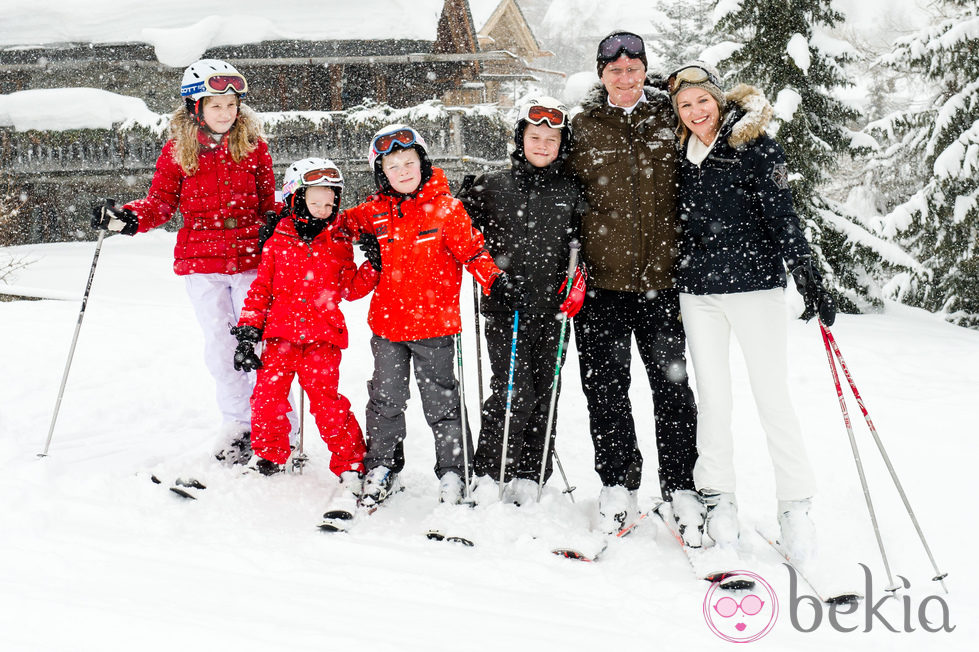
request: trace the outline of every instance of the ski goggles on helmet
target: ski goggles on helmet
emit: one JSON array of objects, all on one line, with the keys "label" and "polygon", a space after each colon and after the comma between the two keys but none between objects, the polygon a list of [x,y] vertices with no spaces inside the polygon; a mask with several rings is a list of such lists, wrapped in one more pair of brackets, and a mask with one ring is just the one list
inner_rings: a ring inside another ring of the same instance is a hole
[{"label": "ski goggles on helmet", "polygon": [[643,39],[635,34],[626,32],[612,34],[601,41],[598,47],[598,52],[597,59],[600,61],[609,61],[617,59],[623,53],[627,54],[630,58],[638,58],[645,55],[645,49]]},{"label": "ski goggles on helmet", "polygon": [[395,131],[377,136],[372,143],[372,148],[377,156],[385,155],[389,153],[397,146],[403,148],[407,148],[416,143],[416,134],[413,129],[403,128]]},{"label": "ski goggles on helmet", "polygon": [[532,104],[521,111],[521,117],[531,124],[538,125],[544,123],[553,128],[563,128],[567,123],[567,115],[565,111],[560,108],[554,107],[549,107],[537,104]]},{"label": "ski goggles on helmet", "polygon": [[699,66],[691,65],[679,69],[670,74],[667,81],[668,89],[671,94],[675,94],[683,83],[695,84],[709,82],[720,88],[720,80],[711,72]]},{"label": "ski goggles on helmet", "polygon": [[310,170],[304,173],[302,177],[303,182],[307,184],[313,184],[324,181],[329,182],[343,182],[342,173],[336,168],[328,167],[318,169]]},{"label": "ski goggles on helmet", "polygon": [[186,85],[181,87],[181,95],[185,97],[205,92],[218,95],[226,93],[229,89],[239,95],[243,95],[247,93],[248,87],[246,79],[240,74],[222,72],[213,74],[201,81]]},{"label": "ski goggles on helmet", "polygon": [[758,614],[764,606],[764,602],[757,595],[751,594],[744,597],[740,603],[731,597],[726,596],[721,598],[713,607],[716,612],[721,616],[725,618],[729,618],[735,615],[739,608],[745,615],[752,616]]}]

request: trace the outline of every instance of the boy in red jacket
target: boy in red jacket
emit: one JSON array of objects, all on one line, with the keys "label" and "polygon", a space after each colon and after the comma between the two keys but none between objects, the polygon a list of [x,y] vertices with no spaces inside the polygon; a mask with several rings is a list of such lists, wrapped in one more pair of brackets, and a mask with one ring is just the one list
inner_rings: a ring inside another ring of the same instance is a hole
[{"label": "boy in red jacket", "polygon": [[[364,451],[363,434],[346,398],[338,393],[340,351],[348,345],[347,327],[339,306],[341,300],[355,300],[368,294],[377,282],[378,274],[367,261],[358,269],[354,263],[351,236],[336,217],[344,180],[339,170],[330,160],[311,158],[296,162],[286,171],[282,194],[288,208],[264,247],[256,278],[247,295],[237,328],[232,329],[239,342],[234,358],[235,368],[258,369],[256,385],[251,401],[252,413],[251,445],[257,457],[252,465],[265,474],[279,471],[290,455],[287,395],[295,374],[310,398],[310,408],[319,429],[332,454],[330,469],[342,479],[339,497],[353,498],[352,510],[359,498]],[[255,343],[265,340],[261,359],[255,354]]]},{"label": "boy in red jacket", "polygon": [[[361,504],[372,508],[401,487],[398,475],[404,466],[403,443],[406,433],[404,412],[409,394],[410,365],[414,367],[425,416],[435,435],[436,453],[435,474],[440,478],[439,501],[454,504],[462,499],[464,487],[463,442],[458,385],[454,373],[454,336],[461,331],[459,299],[463,265],[484,289],[507,306],[518,301],[522,289],[503,274],[484,247],[483,235],[475,229],[461,203],[452,197],[443,171],[432,167],[422,135],[406,125],[388,125],[373,136],[367,158],[380,192],[343,214],[345,225],[359,238],[368,260],[381,275],[371,303],[368,321],[374,335],[370,341],[376,366],[368,388],[366,473]],[[467,454],[471,457],[471,442],[466,438]]]}]

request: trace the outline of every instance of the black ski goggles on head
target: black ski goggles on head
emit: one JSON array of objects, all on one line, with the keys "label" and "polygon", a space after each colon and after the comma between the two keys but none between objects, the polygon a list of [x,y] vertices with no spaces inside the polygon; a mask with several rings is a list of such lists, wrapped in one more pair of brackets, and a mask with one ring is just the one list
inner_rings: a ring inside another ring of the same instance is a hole
[{"label": "black ski goggles on head", "polygon": [[619,58],[623,52],[631,58],[638,58],[645,55],[644,41],[637,35],[626,32],[612,34],[600,42],[598,49],[597,60],[602,61],[611,61]]},{"label": "black ski goggles on head", "polygon": [[672,94],[676,92],[682,83],[696,84],[705,82],[709,82],[720,88],[720,80],[711,72],[699,66],[691,65],[678,69],[669,75],[667,82],[668,91]]}]

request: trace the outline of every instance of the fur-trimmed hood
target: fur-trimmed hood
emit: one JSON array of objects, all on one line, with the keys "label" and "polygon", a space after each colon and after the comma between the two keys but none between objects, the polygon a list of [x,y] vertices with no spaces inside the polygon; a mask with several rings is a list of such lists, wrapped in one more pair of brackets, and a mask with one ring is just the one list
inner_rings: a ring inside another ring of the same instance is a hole
[{"label": "fur-trimmed hood", "polygon": [[[589,89],[580,104],[582,111],[587,113],[603,107],[608,106],[608,93],[603,83],[599,81]],[[666,80],[658,76],[651,75],[647,75],[644,84],[644,94],[647,100],[659,99],[663,99],[668,102],[669,96],[666,87]]]},{"label": "fur-trimmed hood", "polygon": [[765,134],[767,126],[774,114],[774,110],[759,88],[745,84],[740,84],[725,94],[725,98],[728,103],[721,130],[729,145],[734,148],[739,148],[759,138]]}]

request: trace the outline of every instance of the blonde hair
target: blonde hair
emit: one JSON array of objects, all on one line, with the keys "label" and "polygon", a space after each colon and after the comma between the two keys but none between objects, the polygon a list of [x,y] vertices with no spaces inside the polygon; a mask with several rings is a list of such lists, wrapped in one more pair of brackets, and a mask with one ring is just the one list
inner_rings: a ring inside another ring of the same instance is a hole
[{"label": "blonde hair", "polygon": [[[172,114],[169,129],[171,137],[174,141],[173,158],[187,175],[194,175],[200,166],[198,157],[202,147],[198,139],[200,127],[195,118],[188,113],[186,107],[182,105]],[[239,162],[252,152],[264,138],[262,126],[255,112],[243,104],[239,104],[237,119],[227,135],[227,148],[233,160]]]}]

